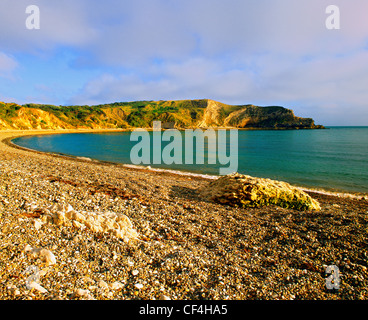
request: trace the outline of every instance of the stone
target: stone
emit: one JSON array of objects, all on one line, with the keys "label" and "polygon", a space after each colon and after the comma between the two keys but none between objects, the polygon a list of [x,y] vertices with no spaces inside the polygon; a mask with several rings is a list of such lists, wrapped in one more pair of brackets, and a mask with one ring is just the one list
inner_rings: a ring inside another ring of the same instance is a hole
[{"label": "stone", "polygon": [[81,212],[75,211],[71,205],[62,205],[58,203],[50,206],[47,208],[42,208],[43,213],[41,217],[35,224],[35,228],[38,229],[45,223],[54,224],[58,226],[62,226],[64,225],[68,226],[72,225],[77,228],[81,229],[88,228],[94,232],[99,233],[109,233],[127,242],[128,242],[132,239],[138,239],[138,232],[133,228],[133,224],[126,215],[112,212],[105,212],[101,213],[91,212]]},{"label": "stone", "polygon": [[108,288],[109,290],[109,287],[107,283],[103,280],[99,280],[97,284],[99,288],[107,290]]},{"label": "stone", "polygon": [[41,293],[47,293],[48,291],[38,283],[34,281],[33,281],[28,284],[29,288],[34,289],[40,292]]},{"label": "stone", "polygon": [[42,226],[44,223],[41,219],[34,219],[34,226],[36,230],[39,230]]},{"label": "stone", "polygon": [[124,286],[124,284],[120,283],[122,282],[116,281],[110,284],[110,288],[113,290],[119,290],[123,288]]},{"label": "stone", "polygon": [[95,300],[95,298],[91,295],[90,291],[85,289],[79,289],[81,288],[77,289],[74,293],[74,296],[81,297],[82,299],[91,300]]},{"label": "stone", "polygon": [[34,248],[29,245],[26,245],[24,252],[28,253],[34,258],[39,258],[48,265],[51,265],[56,264],[56,259],[54,255],[50,250],[42,248]]},{"label": "stone", "polygon": [[12,295],[16,296],[20,295],[20,292],[18,288],[14,285],[9,285],[7,288]]},{"label": "stone", "polygon": [[257,178],[237,173],[218,178],[199,190],[200,196],[208,200],[214,201],[219,203],[242,207],[259,207],[271,205],[276,205],[285,208],[295,209],[300,211],[313,210],[317,211],[321,209],[319,203],[302,190],[285,182],[268,179]]},{"label": "stone", "polygon": [[134,285],[137,289],[142,289],[143,288],[143,284],[137,283]]}]

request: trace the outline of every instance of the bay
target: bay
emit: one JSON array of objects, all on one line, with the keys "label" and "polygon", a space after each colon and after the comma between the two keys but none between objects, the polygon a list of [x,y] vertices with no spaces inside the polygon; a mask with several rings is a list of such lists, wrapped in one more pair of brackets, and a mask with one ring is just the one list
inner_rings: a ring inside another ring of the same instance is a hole
[{"label": "bay", "polygon": [[[248,175],[285,181],[298,186],[336,191],[351,192],[368,192],[368,127],[331,127],[326,130],[238,130],[238,172]],[[118,163],[130,164],[130,154],[132,147],[138,142],[130,141],[130,132],[89,133],[40,135],[16,138],[12,141],[16,144],[28,148],[45,152],[57,153]],[[208,165],[205,156],[205,165],[195,164],[150,165],[153,167],[158,167],[204,174],[217,175],[222,164]],[[162,143],[162,149],[168,143]],[[229,145],[226,152],[230,152]]]}]

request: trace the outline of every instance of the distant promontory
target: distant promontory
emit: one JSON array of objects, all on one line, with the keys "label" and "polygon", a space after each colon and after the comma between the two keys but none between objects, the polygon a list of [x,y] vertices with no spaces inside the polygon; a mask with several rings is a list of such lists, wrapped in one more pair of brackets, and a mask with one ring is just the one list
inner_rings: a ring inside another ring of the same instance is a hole
[{"label": "distant promontory", "polygon": [[263,107],[251,105],[230,105],[207,99],[199,100],[151,101],[119,102],[108,104],[89,106],[59,106],[39,104],[30,104],[20,105],[13,103],[6,103],[0,102],[0,129],[17,129],[21,130],[34,129],[101,129],[122,128],[126,129],[139,127],[144,128],[151,128],[154,121],[162,121],[163,127],[183,129],[188,128],[204,128],[209,127],[218,128],[259,129],[324,129],[323,125],[315,125],[314,119],[297,117],[292,110],[278,106]]}]

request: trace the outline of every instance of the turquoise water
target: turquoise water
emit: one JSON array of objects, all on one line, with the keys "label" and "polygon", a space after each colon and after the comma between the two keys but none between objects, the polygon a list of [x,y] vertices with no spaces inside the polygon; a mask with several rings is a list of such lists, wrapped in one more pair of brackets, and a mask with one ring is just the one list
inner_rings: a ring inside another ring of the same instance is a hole
[{"label": "turquoise water", "polygon": [[[238,172],[258,177],[270,178],[289,182],[296,185],[338,191],[361,192],[368,192],[368,127],[332,127],[327,130],[298,130],[276,131],[261,130],[253,131],[238,131],[238,138],[239,155],[238,160]],[[59,153],[120,163],[131,164],[130,157],[131,148],[138,142],[130,142],[130,132],[118,132],[116,133],[94,133],[43,135],[17,138],[13,140],[14,144],[41,151]],[[154,167],[167,168],[207,174],[218,174],[221,164],[213,165],[208,165],[205,157],[205,164],[185,165],[176,164],[170,165],[150,165]],[[162,148],[166,147],[163,142]]]}]

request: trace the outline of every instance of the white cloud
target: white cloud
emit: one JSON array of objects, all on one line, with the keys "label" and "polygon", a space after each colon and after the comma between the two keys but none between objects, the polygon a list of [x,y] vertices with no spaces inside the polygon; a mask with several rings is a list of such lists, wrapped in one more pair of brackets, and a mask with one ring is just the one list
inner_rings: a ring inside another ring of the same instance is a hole
[{"label": "white cloud", "polygon": [[200,58],[194,58],[187,61],[175,63],[171,62],[159,67],[150,67],[144,68],[143,74],[138,75],[134,74],[124,74],[116,76],[109,74],[105,74],[97,78],[90,81],[77,96],[72,99],[71,103],[85,104],[90,102],[99,103],[118,101],[145,100],[176,99],[199,98],[207,98],[223,100],[225,99],[230,100],[241,95],[248,90],[251,85],[251,80],[247,73],[234,69],[223,69],[223,66],[215,60],[211,60]]},{"label": "white cloud", "polygon": [[347,105],[351,105],[350,112],[361,123],[368,121],[365,103],[368,99],[365,87],[368,82],[367,58],[368,36],[368,2],[364,0],[334,0],[334,4],[340,7],[341,17],[341,30],[327,30],[325,26],[326,7],[332,3],[328,0],[263,0],[259,1],[243,0],[133,0],[117,1],[65,0],[61,1],[35,0],[31,4],[39,5],[41,14],[41,29],[32,31],[25,28],[25,7],[30,4],[27,0],[2,0],[0,4],[0,63],[0,75],[10,76],[21,61],[14,61],[13,55],[18,57],[17,53],[53,56],[55,49],[60,48],[73,51],[74,60],[70,62],[70,66],[81,73],[92,69],[101,71],[101,77],[88,80],[79,93],[72,96],[54,90],[53,95],[71,103],[85,104],[144,99],[155,99],[210,98],[229,103],[238,104],[242,103],[294,105],[305,116],[336,115],[343,121],[342,115]]},{"label": "white cloud", "polygon": [[[52,53],[53,49],[59,46],[69,46],[82,47],[88,42],[98,40],[95,38],[96,32],[93,23],[90,23],[88,16],[88,3],[84,1],[74,1],[68,0],[58,1],[36,0],[30,2],[26,0],[2,0],[0,3],[0,39],[1,47],[5,50],[12,52],[33,53],[31,54],[40,53],[44,54],[48,52]],[[40,12],[40,30],[30,30],[26,28],[26,20],[30,15],[26,13],[26,9],[30,4],[39,6]]]},{"label": "white cloud", "polygon": [[12,57],[2,52],[0,52],[0,77],[9,78],[9,79],[13,79],[13,72],[18,66],[18,62]]},{"label": "white cloud", "polygon": [[[209,59],[227,54],[234,60],[241,60],[247,57],[263,53],[284,54],[292,57],[303,55],[337,54],[359,49],[367,39],[368,21],[361,12],[368,12],[368,3],[364,0],[358,0],[351,4],[344,0],[336,0],[335,3],[341,7],[341,29],[337,32],[325,29],[325,21],[327,17],[325,10],[331,1],[323,0],[309,0],[302,1],[286,0],[270,1],[208,0],[195,1],[191,0],[170,2],[159,0],[123,1],[116,10],[121,12],[121,18],[109,16],[105,9],[93,27],[96,32],[94,40],[86,43],[83,47],[91,54],[92,62],[127,67],[138,66],[149,61],[153,58],[181,61],[198,54]],[[115,7],[108,1],[104,1],[104,7]],[[92,15],[90,11],[87,15],[91,19]]]},{"label": "white cloud", "polygon": [[[319,123],[330,122],[334,115],[350,123],[356,123],[363,124],[368,122],[368,110],[367,106],[368,94],[366,87],[368,80],[368,55],[364,52],[342,58],[326,56],[302,62],[298,59],[289,59],[272,55],[264,55],[254,61],[256,72],[246,68],[241,69],[225,67],[221,61],[214,59],[193,58],[184,62],[172,63],[144,68],[137,74],[124,74],[118,75],[106,74],[89,82],[78,95],[70,100],[76,104],[90,104],[105,103],[117,101],[209,98],[231,104],[241,104],[252,103],[260,105],[281,105],[294,109],[299,116],[312,117]],[[344,115],[348,107],[349,116]]]},{"label": "white cloud", "polygon": [[130,66],[149,61],[152,57],[164,59],[186,59],[191,53],[202,54],[208,58],[228,52],[235,58],[264,52],[285,53],[290,55],[334,53],[358,48],[367,38],[368,22],[366,15],[368,4],[366,0],[349,1],[345,0],[335,0],[341,11],[341,31],[332,31],[325,29],[326,8],[331,2],[326,0],[306,0],[302,1],[286,0],[269,1],[219,0],[198,0],[175,1],[153,0],[127,0],[123,1],[107,0],[103,2],[87,0],[65,0],[61,1],[35,0],[31,3],[39,6],[41,15],[41,30],[27,30],[25,26],[26,15],[24,10],[29,4],[29,0],[2,0],[0,4],[0,39],[2,47],[11,51],[16,50],[35,52],[58,46],[70,46],[82,51],[88,51],[89,57],[97,63]]}]

